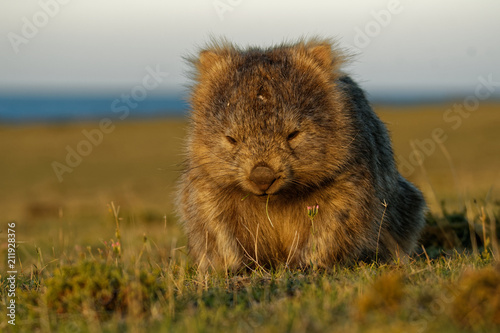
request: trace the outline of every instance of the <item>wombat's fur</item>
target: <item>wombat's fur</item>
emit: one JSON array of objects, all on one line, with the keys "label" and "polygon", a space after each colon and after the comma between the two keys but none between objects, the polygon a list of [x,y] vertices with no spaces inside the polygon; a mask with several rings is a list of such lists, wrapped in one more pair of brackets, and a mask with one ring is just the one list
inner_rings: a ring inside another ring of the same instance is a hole
[{"label": "wombat's fur", "polygon": [[[236,269],[246,266],[287,264],[292,267],[302,267],[315,264],[321,268],[357,260],[388,259],[394,256],[409,254],[414,247],[424,224],[425,203],[421,193],[397,172],[387,130],[368,104],[363,92],[351,78],[340,71],[344,56],[327,40],[315,39],[266,49],[255,48],[241,49],[227,42],[215,42],[201,52],[198,58],[190,59],[193,65],[194,82],[190,101],[192,109],[185,170],[180,183],[179,198],[180,213],[188,238],[190,253],[202,269]],[[311,224],[306,208],[317,204],[320,209]]]}]

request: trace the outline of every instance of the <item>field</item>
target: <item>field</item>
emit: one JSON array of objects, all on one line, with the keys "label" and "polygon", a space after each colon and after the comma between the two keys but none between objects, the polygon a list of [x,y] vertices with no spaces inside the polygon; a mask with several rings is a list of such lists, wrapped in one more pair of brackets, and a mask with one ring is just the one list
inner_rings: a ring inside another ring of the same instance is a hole
[{"label": "field", "polygon": [[[41,332],[161,332],[165,331],[194,332],[329,332],[500,332],[500,256],[498,245],[500,210],[500,158],[498,122],[500,105],[482,103],[476,111],[459,115],[446,112],[454,104],[375,108],[391,132],[396,158],[403,174],[422,189],[431,210],[422,242],[425,248],[408,263],[360,264],[350,267],[334,267],[330,270],[297,271],[282,267],[272,271],[256,271],[240,275],[222,274],[200,274],[186,256],[185,237],[177,225],[173,194],[182,159],[181,150],[186,128],[185,119],[171,119],[135,121],[86,122],[71,124],[0,126],[0,221],[1,239],[0,246],[1,302],[0,331]],[[8,324],[9,288],[7,232],[12,221],[16,242],[16,271],[15,326]]]}]

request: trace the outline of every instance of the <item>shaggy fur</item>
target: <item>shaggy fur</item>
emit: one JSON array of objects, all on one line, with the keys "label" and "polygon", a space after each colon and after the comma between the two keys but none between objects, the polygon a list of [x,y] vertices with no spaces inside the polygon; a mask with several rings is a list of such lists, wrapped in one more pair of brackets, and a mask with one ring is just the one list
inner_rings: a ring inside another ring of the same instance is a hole
[{"label": "shaggy fur", "polygon": [[[186,150],[187,158],[178,193],[181,218],[188,237],[189,252],[202,269],[238,269],[245,266],[274,266],[282,263],[292,267],[303,267],[313,264],[326,268],[338,263],[345,263],[356,260],[389,259],[394,256],[409,254],[414,247],[424,223],[425,203],[421,193],[397,172],[387,130],[368,104],[363,92],[352,79],[339,70],[345,58],[328,40],[313,39],[266,49],[255,48],[241,49],[227,42],[212,43],[192,60],[194,83],[191,94],[191,123]],[[317,205],[320,209],[312,224],[307,213],[307,206]]]}]

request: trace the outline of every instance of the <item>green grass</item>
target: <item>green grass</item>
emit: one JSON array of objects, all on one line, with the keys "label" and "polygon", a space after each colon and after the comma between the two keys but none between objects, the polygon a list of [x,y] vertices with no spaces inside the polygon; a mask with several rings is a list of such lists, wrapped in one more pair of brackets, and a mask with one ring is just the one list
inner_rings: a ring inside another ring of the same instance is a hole
[{"label": "green grass", "polygon": [[377,108],[392,133],[396,155],[408,156],[411,152],[410,140],[424,140],[435,127],[442,127],[448,137],[443,149],[439,147],[408,177],[423,190],[432,209],[422,241],[425,248],[408,263],[360,264],[349,267],[333,267],[327,271],[312,269],[307,271],[291,270],[281,267],[271,271],[202,274],[193,267],[186,254],[185,237],[177,224],[172,195],[182,159],[181,149],[186,123],[182,120],[157,120],[117,123],[115,129],[60,183],[51,168],[52,161],[64,161],[67,145],[74,147],[84,138],[81,131],[96,128],[96,123],[0,127],[0,151],[5,160],[0,165],[0,257],[0,307],[6,314],[7,297],[7,222],[16,221],[17,260],[16,267],[18,271],[16,326],[10,326],[4,313],[0,316],[0,331],[41,332],[160,332],[164,331],[197,332],[330,332],[500,332],[500,256],[497,241],[500,231],[500,204],[497,193],[500,159],[496,146],[500,140],[500,132],[496,130],[497,106],[484,104],[457,129],[452,129],[441,119],[447,105],[428,106],[397,113],[390,108]]},{"label": "green grass", "polygon": [[410,332],[487,332],[500,331],[500,268],[488,252],[478,255],[456,253],[431,260],[417,258],[408,264],[361,264],[350,267],[333,267],[328,271],[301,271],[279,268],[274,271],[256,271],[238,275],[228,274],[202,274],[188,264],[182,252],[174,249],[169,253],[160,252],[151,241],[142,237],[142,245],[130,248],[123,245],[120,252],[108,244],[71,251],[57,260],[39,259],[38,263],[19,275],[17,321],[16,328],[8,327],[4,321],[1,327],[19,331],[27,331],[134,332],[176,331],[183,332],[242,332],[258,330],[264,332],[317,332],[334,331],[399,332],[403,330]]}]

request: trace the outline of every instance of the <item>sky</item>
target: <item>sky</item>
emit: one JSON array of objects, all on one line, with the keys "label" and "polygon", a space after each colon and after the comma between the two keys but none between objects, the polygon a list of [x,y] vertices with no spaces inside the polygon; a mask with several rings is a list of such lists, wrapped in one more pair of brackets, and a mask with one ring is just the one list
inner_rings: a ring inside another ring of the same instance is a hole
[{"label": "sky", "polygon": [[324,1],[202,0],[180,1],[153,0],[54,0],[22,1],[2,0],[0,4],[0,95],[11,94],[105,94],[129,90],[141,82],[151,68],[166,74],[153,92],[158,94],[186,92],[188,67],[182,57],[196,52],[212,37],[224,36],[238,45],[268,46],[285,41],[310,36],[332,37],[355,57],[345,69],[371,93],[393,93],[415,91],[435,93],[466,93],[473,90],[480,76],[492,75],[493,81],[500,81],[500,19],[500,0],[467,1],[463,0],[366,0]]}]

